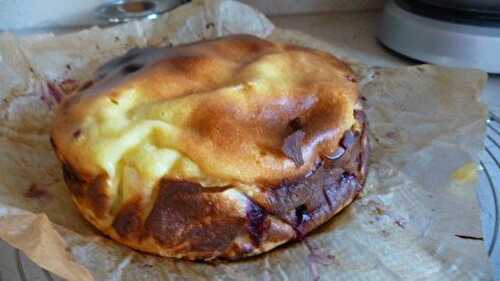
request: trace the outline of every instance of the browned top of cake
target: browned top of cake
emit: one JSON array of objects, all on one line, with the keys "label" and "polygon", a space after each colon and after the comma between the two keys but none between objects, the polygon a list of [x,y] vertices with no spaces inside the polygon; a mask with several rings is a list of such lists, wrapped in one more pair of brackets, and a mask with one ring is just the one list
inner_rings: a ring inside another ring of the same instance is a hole
[{"label": "browned top of cake", "polygon": [[[164,167],[161,174],[210,182],[225,183],[273,181],[302,174],[311,168],[320,155],[334,151],[342,134],[354,124],[353,111],[357,98],[357,89],[351,78],[351,70],[341,61],[326,53],[294,46],[274,43],[249,36],[233,36],[228,38],[173,48],[155,48],[130,52],[125,56],[110,62],[101,69],[94,84],[64,101],[54,127],[53,138],[63,159],[84,176],[92,177],[103,172],[114,175],[121,161],[141,157],[128,152],[147,143],[151,152],[167,148],[178,155],[165,156],[172,160],[189,159],[199,171],[190,174],[189,168]],[[298,166],[282,150],[284,140],[290,133],[290,123],[298,118],[305,134],[301,146],[304,165]]]}]

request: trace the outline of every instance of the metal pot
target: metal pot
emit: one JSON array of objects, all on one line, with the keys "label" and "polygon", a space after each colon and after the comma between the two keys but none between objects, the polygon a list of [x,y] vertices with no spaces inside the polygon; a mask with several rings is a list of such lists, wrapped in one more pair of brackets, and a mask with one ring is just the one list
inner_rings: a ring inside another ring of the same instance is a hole
[{"label": "metal pot", "polygon": [[21,33],[71,31],[76,30],[94,25],[104,25],[117,23],[135,19],[148,18],[153,18],[158,15],[174,8],[186,2],[185,0],[70,0],[46,0],[42,1],[30,0],[20,0],[4,1],[0,0],[0,31],[23,32]]}]

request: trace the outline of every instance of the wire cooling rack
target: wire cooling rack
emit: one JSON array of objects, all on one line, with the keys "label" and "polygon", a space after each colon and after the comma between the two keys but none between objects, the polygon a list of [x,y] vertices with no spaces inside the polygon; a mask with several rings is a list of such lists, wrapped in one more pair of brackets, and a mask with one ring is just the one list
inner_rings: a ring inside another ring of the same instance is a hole
[{"label": "wire cooling rack", "polygon": [[[500,239],[500,187],[500,118],[497,113],[490,112],[487,122],[487,127],[485,141],[485,148],[484,152],[481,156],[480,162],[481,172],[480,185],[478,191],[478,198],[480,202],[485,244],[488,254],[492,260],[493,266],[497,271],[500,270]],[[498,279],[499,277],[500,272],[496,272]]]}]

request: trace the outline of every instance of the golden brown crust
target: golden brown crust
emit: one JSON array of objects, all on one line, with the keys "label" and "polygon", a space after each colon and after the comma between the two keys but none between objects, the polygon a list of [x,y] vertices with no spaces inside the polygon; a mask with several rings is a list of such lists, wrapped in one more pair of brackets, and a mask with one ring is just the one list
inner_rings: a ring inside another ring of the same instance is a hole
[{"label": "golden brown crust", "polygon": [[[154,128],[150,133],[157,145],[172,147],[187,155],[212,177],[223,178],[228,181],[253,182],[259,179],[274,180],[301,175],[311,169],[320,154],[337,145],[342,132],[350,128],[354,122],[352,111],[357,98],[357,85],[347,78],[353,74],[346,64],[325,53],[307,49],[273,43],[248,36],[235,36],[171,49],[147,49],[143,51],[136,51],[104,66],[92,86],[65,100],[61,106],[61,112],[55,122],[53,136],[64,159],[78,169],[79,174],[91,175],[103,172],[104,159],[100,164],[96,158],[96,147],[88,140],[109,137],[105,132],[93,132],[93,126],[103,125],[113,106],[125,111],[126,115],[119,117],[130,123],[136,119],[165,122],[182,129],[175,133],[169,133],[167,143],[163,135],[156,137]],[[305,165],[297,169],[291,161],[281,153],[282,141],[286,137],[288,122],[300,116],[306,134],[302,147]],[[183,108],[181,113],[168,106]],[[165,114],[166,110],[170,114],[175,114],[175,118]],[[135,104],[129,109],[128,102]]]},{"label": "golden brown crust", "polygon": [[347,65],[326,53],[291,45],[281,45],[249,36],[234,36],[170,49],[134,50],[102,67],[95,81],[64,101],[57,116],[52,134],[52,142],[57,155],[63,163],[64,178],[81,213],[100,230],[114,239],[136,249],[165,256],[201,260],[220,258],[235,259],[264,252],[293,239],[300,239],[350,203],[361,190],[365,178],[368,153],[366,119],[358,102],[357,89],[352,73]]}]

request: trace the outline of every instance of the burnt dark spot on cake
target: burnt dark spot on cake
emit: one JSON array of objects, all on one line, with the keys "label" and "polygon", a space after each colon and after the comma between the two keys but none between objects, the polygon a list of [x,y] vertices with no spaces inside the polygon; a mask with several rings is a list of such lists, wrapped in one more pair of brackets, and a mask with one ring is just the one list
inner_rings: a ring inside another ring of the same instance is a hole
[{"label": "burnt dark spot on cake", "polygon": [[300,225],[310,220],[311,218],[305,204],[303,204],[295,208],[296,224],[296,225]]},{"label": "burnt dark spot on cake", "polygon": [[282,148],[282,152],[295,163],[296,166],[299,167],[303,165],[304,161],[301,147],[305,136],[305,132],[301,130],[299,130],[294,132],[290,135],[285,138]]},{"label": "burnt dark spot on cake", "polygon": [[135,72],[139,70],[143,67],[143,65],[134,63],[135,64],[129,64],[122,68],[121,73],[127,75],[125,74],[130,74]]},{"label": "burnt dark spot on cake", "polygon": [[297,178],[285,179],[268,190],[267,201],[256,201],[261,206],[270,214],[277,217],[292,226],[295,231],[296,239],[301,239],[310,231],[331,217],[353,199],[362,189],[361,183],[365,180],[368,151],[366,127],[363,123],[361,133],[356,134],[352,131],[347,131],[340,144],[339,149],[330,155],[325,155],[324,160],[319,162],[315,169]]},{"label": "burnt dark spot on cake", "polygon": [[69,163],[63,163],[63,173],[66,181],[73,183],[81,183],[85,182],[85,179],[82,178]]},{"label": "burnt dark spot on cake", "polygon": [[239,234],[248,233],[248,229],[245,218],[239,216],[237,210],[230,204],[226,204],[218,192],[204,192],[212,187],[203,187],[197,183],[164,179],[158,184],[158,195],[153,207],[145,223],[145,231],[157,241],[167,247],[171,247],[183,241],[189,241],[188,248],[192,251],[222,251],[228,248],[232,242]]},{"label": "burnt dark spot on cake", "polygon": [[73,169],[69,163],[64,163],[63,161],[63,176],[66,183],[70,191],[75,197],[80,198],[84,197],[85,193],[85,180]]},{"label": "burnt dark spot on cake", "polygon": [[300,240],[304,239],[307,233],[306,226],[308,223],[312,218],[305,204],[302,204],[294,209],[295,220],[292,225],[296,235],[296,239]]},{"label": "burnt dark spot on cake", "polygon": [[55,143],[53,138],[51,137],[49,138],[52,148],[55,150],[53,151],[57,151],[57,147]]},{"label": "burnt dark spot on cake", "polygon": [[78,128],[75,132],[74,131],[72,135],[73,137],[74,138],[76,139],[79,138],[81,134],[81,130],[79,129]]},{"label": "burnt dark spot on cake", "polygon": [[85,198],[88,205],[97,217],[103,217],[109,205],[109,197],[106,191],[107,187],[106,183],[107,177],[106,175],[100,175],[90,183],[87,187],[85,193]]},{"label": "burnt dark spot on cake", "polygon": [[248,222],[248,231],[253,243],[257,246],[260,245],[264,233],[269,227],[269,221],[267,221],[267,213],[263,209],[252,202],[251,201],[246,211]]},{"label": "burnt dark spot on cake", "polygon": [[303,130],[303,127],[301,119],[298,117],[293,119],[289,122],[288,126],[292,131],[293,132],[300,130]]},{"label": "burnt dark spot on cake", "polygon": [[347,172],[344,172],[339,179],[339,181],[342,185],[342,183],[347,184],[351,182],[353,178],[353,175]]},{"label": "burnt dark spot on cake", "polygon": [[141,216],[140,215],[142,211],[141,202],[141,197],[130,199],[126,204],[123,205],[112,224],[113,227],[118,234],[123,237],[129,237],[139,232],[141,228],[142,224]]},{"label": "burnt dark spot on cake", "polygon": [[[285,136],[282,146],[281,151],[290,159],[294,161],[296,167],[303,166],[304,162],[302,151],[302,146],[306,140],[306,130],[304,126],[303,121],[300,117],[297,117],[289,121],[285,130]],[[311,129],[306,124],[308,133]]]}]

